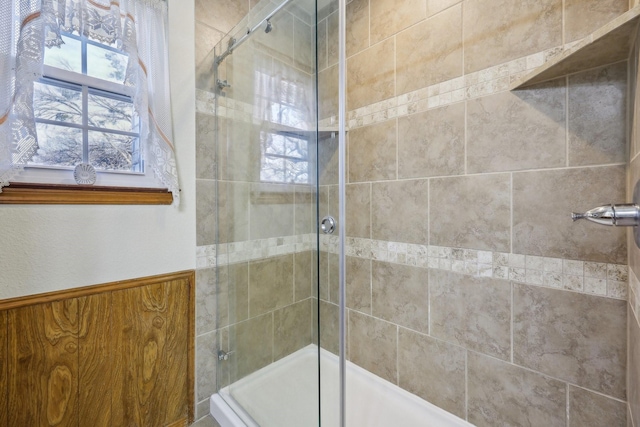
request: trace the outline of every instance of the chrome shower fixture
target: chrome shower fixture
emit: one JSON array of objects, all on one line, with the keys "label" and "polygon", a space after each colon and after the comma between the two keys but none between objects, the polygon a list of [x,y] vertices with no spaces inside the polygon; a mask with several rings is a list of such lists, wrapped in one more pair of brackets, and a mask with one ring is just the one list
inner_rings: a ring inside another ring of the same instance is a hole
[{"label": "chrome shower fixture", "polygon": [[266,23],[265,33],[268,33],[272,31],[273,27],[271,21],[270,23],[270,19],[267,19],[266,21],[267,25]]}]

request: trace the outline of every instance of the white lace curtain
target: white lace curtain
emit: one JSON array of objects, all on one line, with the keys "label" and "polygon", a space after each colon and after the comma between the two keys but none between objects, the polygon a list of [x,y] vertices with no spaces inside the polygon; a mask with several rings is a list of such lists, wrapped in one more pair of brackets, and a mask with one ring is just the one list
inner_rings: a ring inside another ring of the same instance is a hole
[{"label": "white lace curtain", "polygon": [[174,149],[171,117],[167,38],[167,3],[162,0],[28,0],[1,0],[0,5],[0,191],[24,166],[38,149],[33,110],[33,83],[42,76],[44,50],[62,44],[61,31],[84,35],[121,49],[129,56],[125,85],[135,88],[134,103],[141,122],[140,136],[145,152],[146,165],[151,168],[159,179],[173,194],[174,204],[179,204],[179,188]]}]

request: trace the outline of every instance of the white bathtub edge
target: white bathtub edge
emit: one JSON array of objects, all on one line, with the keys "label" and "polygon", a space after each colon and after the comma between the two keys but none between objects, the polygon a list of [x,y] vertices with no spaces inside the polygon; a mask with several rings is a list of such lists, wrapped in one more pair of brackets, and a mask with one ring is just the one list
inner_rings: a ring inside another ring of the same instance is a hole
[{"label": "white bathtub edge", "polygon": [[246,425],[231,408],[223,398],[218,393],[211,395],[210,402],[210,413],[219,424],[222,427],[244,427]]}]

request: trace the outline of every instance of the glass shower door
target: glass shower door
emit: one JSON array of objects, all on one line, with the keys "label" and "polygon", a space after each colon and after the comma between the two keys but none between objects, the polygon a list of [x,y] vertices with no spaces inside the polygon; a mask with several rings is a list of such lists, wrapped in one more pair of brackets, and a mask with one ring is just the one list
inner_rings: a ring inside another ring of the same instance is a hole
[{"label": "glass shower door", "polygon": [[317,234],[318,192],[315,51],[315,5],[293,0],[277,6],[265,0],[257,4],[239,28],[216,47],[215,81],[217,97],[217,228],[218,308],[219,324],[224,326],[219,332],[218,389],[220,394],[249,426],[297,427],[318,425],[319,413],[318,320],[318,238]]}]

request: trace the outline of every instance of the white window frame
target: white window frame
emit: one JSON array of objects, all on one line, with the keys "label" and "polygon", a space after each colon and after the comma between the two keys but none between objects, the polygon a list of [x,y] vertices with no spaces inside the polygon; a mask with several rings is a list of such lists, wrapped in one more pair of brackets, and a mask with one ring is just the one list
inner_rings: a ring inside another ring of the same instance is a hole
[{"label": "white window frame", "polygon": [[[81,42],[82,66],[82,74],[75,72],[47,65],[43,65],[43,77],[39,82],[46,84],[82,91],[83,109],[83,120],[81,125],[52,121],[36,118],[36,123],[42,123],[66,126],[83,130],[83,146],[88,145],[87,136],[89,130],[104,130],[89,126],[87,118],[88,102],[88,94],[94,94],[119,99],[132,101],[135,89],[121,84],[87,75],[87,45],[91,44],[107,50],[124,53],[117,49],[74,34],[63,33],[63,35]],[[155,177],[151,169],[145,166],[144,151],[144,143],[140,137],[138,141],[140,156],[141,171],[112,171],[96,170],[96,180],[95,185],[100,186],[154,188],[164,187]],[[73,167],[45,165],[25,165],[23,171],[11,181],[13,182],[54,184],[65,185],[76,185],[73,175]],[[108,133],[127,135],[141,135],[136,133],[108,129]],[[87,154],[83,148],[83,162],[87,161]]]}]

